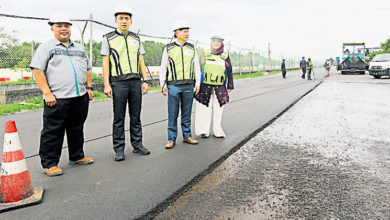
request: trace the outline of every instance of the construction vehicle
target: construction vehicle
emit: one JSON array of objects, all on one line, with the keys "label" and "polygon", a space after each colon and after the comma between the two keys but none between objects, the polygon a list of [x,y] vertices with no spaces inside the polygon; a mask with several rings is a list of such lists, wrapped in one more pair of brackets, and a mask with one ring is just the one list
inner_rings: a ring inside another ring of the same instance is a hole
[{"label": "construction vehicle", "polygon": [[361,42],[352,42],[350,43],[343,43],[343,49],[342,54],[343,54],[340,60],[338,61],[337,66],[337,70],[342,72],[340,74],[355,73],[365,74],[366,66],[365,43]]}]

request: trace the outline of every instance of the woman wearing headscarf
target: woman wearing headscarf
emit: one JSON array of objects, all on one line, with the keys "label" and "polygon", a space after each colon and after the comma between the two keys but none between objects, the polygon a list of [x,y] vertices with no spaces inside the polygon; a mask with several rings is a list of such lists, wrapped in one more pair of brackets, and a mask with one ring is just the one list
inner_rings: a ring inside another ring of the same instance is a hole
[{"label": "woman wearing headscarf", "polygon": [[212,41],[210,50],[206,50],[202,55],[201,61],[203,66],[202,71],[200,89],[199,93],[195,95],[196,102],[195,119],[195,134],[205,138],[209,137],[210,131],[211,120],[213,117],[213,132],[215,137],[224,138],[225,134],[221,125],[224,105],[229,101],[229,97],[228,93],[234,88],[233,80],[232,67],[229,55],[224,52],[223,38],[220,36],[214,36],[210,38]]}]

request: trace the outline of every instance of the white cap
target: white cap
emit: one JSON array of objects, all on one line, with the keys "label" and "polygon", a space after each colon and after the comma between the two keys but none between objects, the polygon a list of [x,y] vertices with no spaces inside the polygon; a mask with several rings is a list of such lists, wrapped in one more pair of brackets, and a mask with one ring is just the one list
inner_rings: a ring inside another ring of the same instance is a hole
[{"label": "white cap", "polygon": [[185,21],[181,20],[176,20],[178,21],[175,21],[173,26],[172,28],[175,33],[176,30],[183,29],[190,29],[190,25]]},{"label": "white cap", "polygon": [[211,40],[215,39],[219,40],[224,41],[224,39],[221,34],[217,33],[218,34],[214,34],[211,38]]},{"label": "white cap", "polygon": [[72,25],[72,24],[69,17],[65,15],[59,14],[52,16],[49,21],[48,24],[52,26],[54,24],[61,23],[65,23],[71,25]]},{"label": "white cap", "polygon": [[132,16],[132,12],[131,8],[127,7],[129,6],[124,5],[121,5],[117,6],[114,12],[114,14],[115,18],[118,14],[128,14],[131,18]]}]

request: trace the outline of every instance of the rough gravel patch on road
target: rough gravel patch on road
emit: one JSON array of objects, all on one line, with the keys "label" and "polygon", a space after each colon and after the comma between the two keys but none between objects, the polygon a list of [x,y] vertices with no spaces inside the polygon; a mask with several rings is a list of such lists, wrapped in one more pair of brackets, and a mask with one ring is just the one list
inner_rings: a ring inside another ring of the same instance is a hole
[{"label": "rough gravel patch on road", "polygon": [[345,83],[332,81],[324,83],[294,106],[271,125],[261,132],[180,198],[176,202],[157,217],[157,219],[322,219],[390,219],[390,100],[387,96],[390,92],[390,85],[370,83]]}]

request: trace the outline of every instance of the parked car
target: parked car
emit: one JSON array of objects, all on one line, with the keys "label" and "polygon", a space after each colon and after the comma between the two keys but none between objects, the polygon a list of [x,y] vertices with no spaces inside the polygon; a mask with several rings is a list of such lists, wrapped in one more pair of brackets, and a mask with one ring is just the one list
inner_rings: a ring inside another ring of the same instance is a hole
[{"label": "parked car", "polygon": [[379,78],[383,76],[389,76],[390,78],[390,54],[378,54],[371,60],[369,68],[369,74],[373,76],[375,78]]}]

